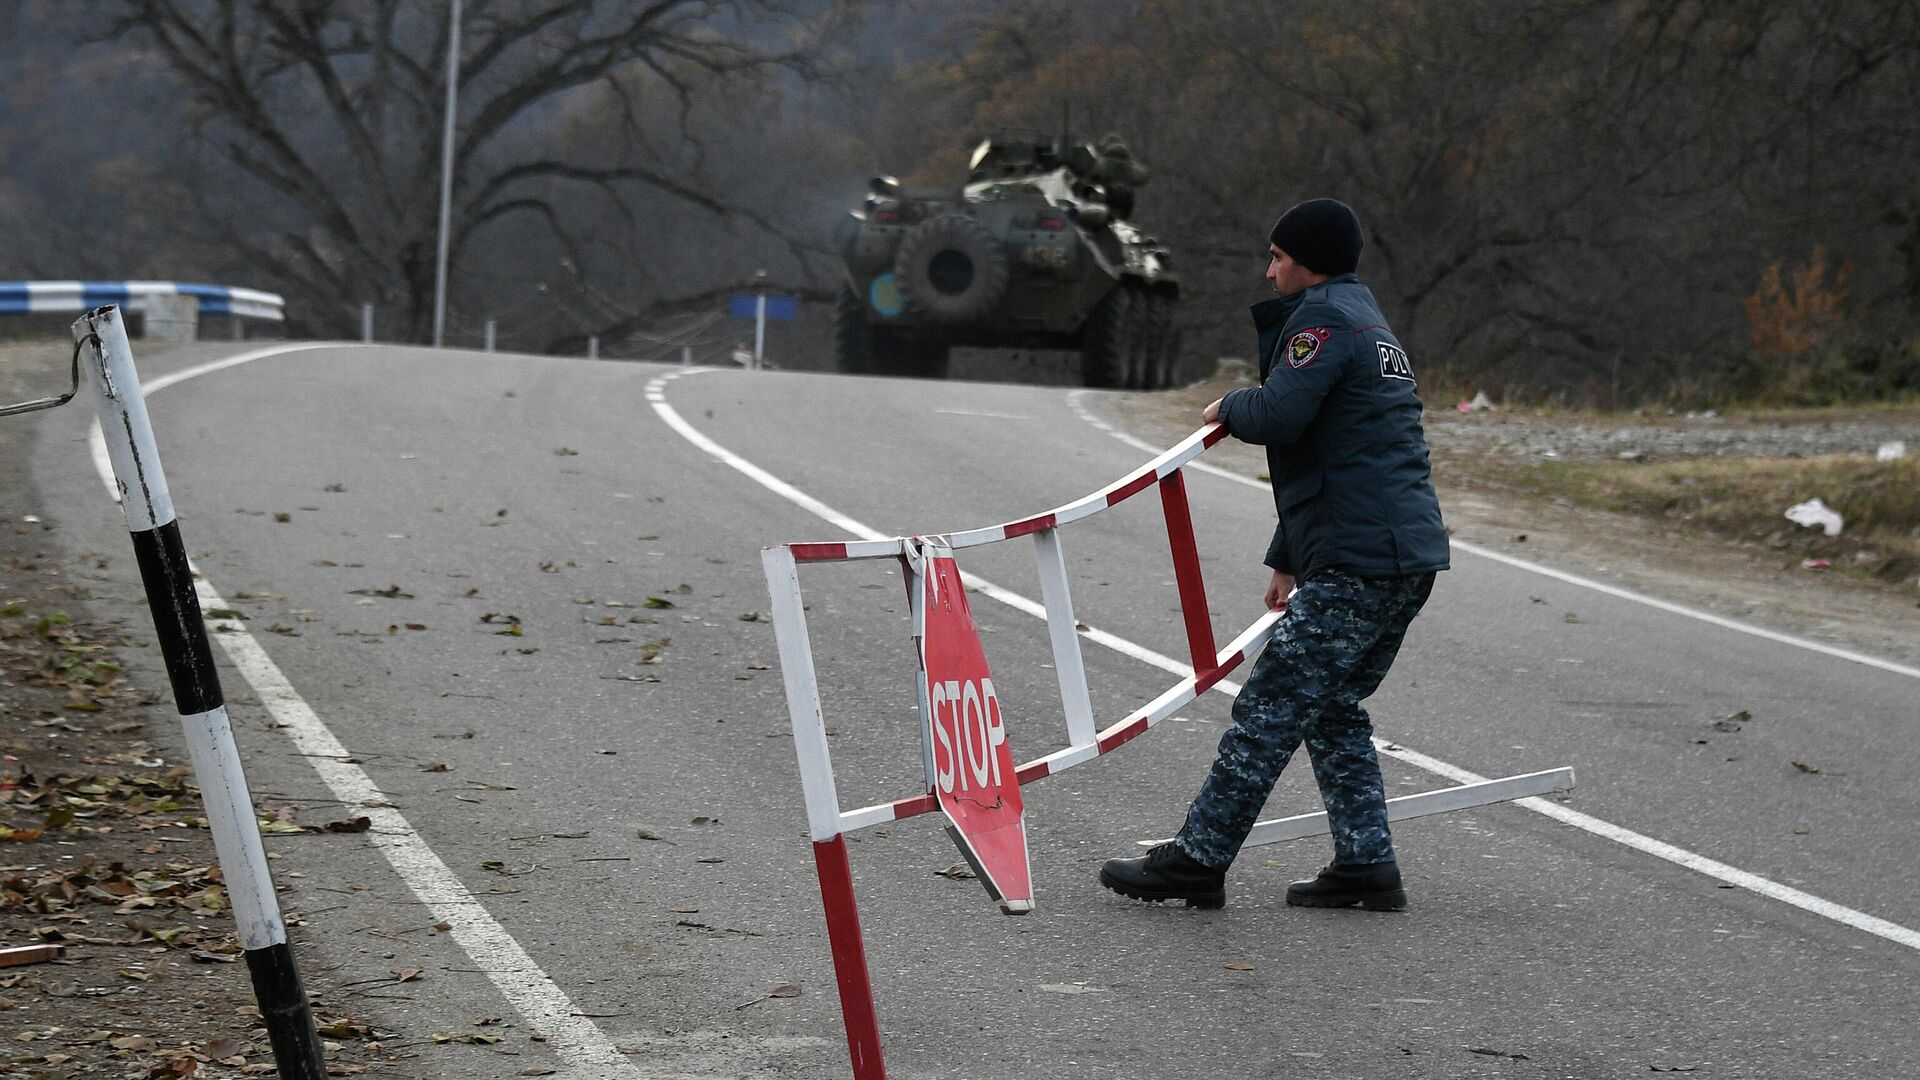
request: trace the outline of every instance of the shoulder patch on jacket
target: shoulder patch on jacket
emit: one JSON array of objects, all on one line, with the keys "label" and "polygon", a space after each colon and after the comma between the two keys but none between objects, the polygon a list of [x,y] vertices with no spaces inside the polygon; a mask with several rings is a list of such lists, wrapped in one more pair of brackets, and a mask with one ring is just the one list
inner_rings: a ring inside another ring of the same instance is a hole
[{"label": "shoulder patch on jacket", "polygon": [[1326,327],[1313,327],[1296,333],[1289,338],[1286,347],[1286,359],[1291,368],[1300,369],[1309,365],[1317,356],[1322,346],[1331,336],[1331,330]]},{"label": "shoulder patch on jacket", "polygon": [[1378,342],[1377,347],[1380,366],[1380,373],[1383,378],[1398,379],[1411,382],[1415,381],[1408,356],[1402,349],[1385,342]]}]

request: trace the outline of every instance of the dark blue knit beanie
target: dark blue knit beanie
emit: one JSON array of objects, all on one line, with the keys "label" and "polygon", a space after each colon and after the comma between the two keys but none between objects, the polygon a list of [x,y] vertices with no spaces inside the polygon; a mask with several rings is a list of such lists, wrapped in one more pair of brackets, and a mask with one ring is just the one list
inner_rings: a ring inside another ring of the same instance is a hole
[{"label": "dark blue knit beanie", "polygon": [[1285,212],[1271,230],[1270,242],[1312,272],[1333,276],[1355,272],[1364,243],[1359,222],[1353,210],[1345,204],[1333,198],[1320,198],[1299,203]]}]

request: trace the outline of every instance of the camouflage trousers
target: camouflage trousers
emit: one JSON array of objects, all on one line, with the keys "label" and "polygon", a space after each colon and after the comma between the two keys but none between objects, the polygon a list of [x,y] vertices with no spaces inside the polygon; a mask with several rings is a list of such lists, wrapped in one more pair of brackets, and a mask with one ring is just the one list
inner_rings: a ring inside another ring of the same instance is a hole
[{"label": "camouflage trousers", "polygon": [[1367,864],[1394,860],[1381,774],[1372,742],[1370,716],[1359,704],[1381,684],[1398,652],[1407,628],[1427,600],[1434,583],[1433,573],[1399,578],[1370,579],[1324,570],[1298,586],[1268,646],[1256,660],[1232,710],[1233,725],[1222,738],[1208,776],[1175,840],[1188,855],[1211,868],[1223,871],[1233,862],[1276,781],[1303,741],[1328,815],[1337,864]]}]

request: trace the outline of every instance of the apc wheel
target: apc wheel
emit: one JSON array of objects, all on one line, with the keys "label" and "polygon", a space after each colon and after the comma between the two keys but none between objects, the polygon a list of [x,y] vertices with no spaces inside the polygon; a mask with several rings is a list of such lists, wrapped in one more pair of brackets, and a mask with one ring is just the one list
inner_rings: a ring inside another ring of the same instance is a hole
[{"label": "apc wheel", "polygon": [[1149,390],[1158,389],[1162,366],[1160,355],[1162,321],[1160,296],[1150,291],[1140,291],[1135,294],[1134,313],[1130,335],[1127,344],[1128,365],[1126,386],[1131,389]]},{"label": "apc wheel", "polygon": [[893,265],[908,312],[930,323],[955,324],[977,320],[989,315],[1005,296],[1010,278],[1010,264],[1000,241],[981,223],[964,215],[946,214],[919,224],[902,241]]},{"label": "apc wheel", "polygon": [[1162,351],[1163,379],[1163,388],[1170,389],[1180,385],[1183,375],[1181,365],[1181,356],[1182,336],[1179,328],[1172,320],[1171,303],[1169,309],[1169,321]]},{"label": "apc wheel", "polygon": [[1175,383],[1178,356],[1178,334],[1173,322],[1174,308],[1174,294],[1163,290],[1156,290],[1147,294],[1146,375],[1144,385],[1147,389],[1168,389]]},{"label": "apc wheel", "polygon": [[875,370],[876,339],[884,332],[869,325],[866,319],[863,301],[850,289],[843,289],[838,301],[835,328],[835,349],[838,371],[851,374],[872,374]]},{"label": "apc wheel", "polygon": [[1089,321],[1082,338],[1082,381],[1087,387],[1106,388],[1128,388],[1137,385],[1138,376],[1135,371],[1141,358],[1142,314],[1148,299],[1144,291],[1129,282],[1122,282],[1109,292]]}]

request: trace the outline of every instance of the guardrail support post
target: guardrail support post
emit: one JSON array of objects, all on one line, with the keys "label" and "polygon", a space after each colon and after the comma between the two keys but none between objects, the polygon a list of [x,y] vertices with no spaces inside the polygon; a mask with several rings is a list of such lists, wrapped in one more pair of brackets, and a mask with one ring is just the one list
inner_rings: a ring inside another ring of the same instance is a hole
[{"label": "guardrail support post", "polygon": [[134,549],[189,751],[256,996],[281,1080],[325,1080],[327,1073],[311,1010],[288,942],[243,770],[234,740],[194,584],[139,385],[120,307],[110,305],[88,313],[73,325],[120,492]]},{"label": "guardrail support post", "polygon": [[1182,470],[1176,469],[1160,480],[1160,488],[1176,578],[1195,673],[1202,676],[1217,665],[1217,655]]},{"label": "guardrail support post", "polygon": [[496,343],[496,321],[490,318],[485,321],[484,334],[484,351],[491,353],[495,351]]},{"label": "guardrail support post", "polygon": [[370,303],[363,303],[361,313],[361,339],[363,344],[372,344],[374,339],[374,305]]}]

